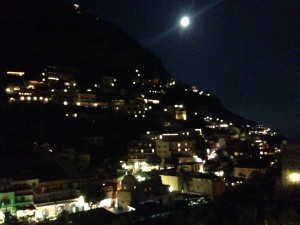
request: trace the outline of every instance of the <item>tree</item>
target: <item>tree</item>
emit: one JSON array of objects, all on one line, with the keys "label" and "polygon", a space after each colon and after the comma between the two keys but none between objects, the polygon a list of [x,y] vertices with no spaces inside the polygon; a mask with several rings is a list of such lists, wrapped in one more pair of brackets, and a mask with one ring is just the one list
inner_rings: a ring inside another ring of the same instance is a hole
[{"label": "tree", "polygon": [[155,165],[160,165],[162,161],[161,157],[158,156],[154,154],[150,155],[149,155],[146,161],[146,163],[148,163],[150,165],[157,166]]},{"label": "tree", "polygon": [[80,189],[80,191],[85,198],[86,202],[90,202],[95,203],[101,201],[105,197],[105,193],[103,190],[103,186],[102,186],[97,182],[86,182]]},{"label": "tree", "polygon": [[4,225],[10,225],[17,224],[18,220],[16,216],[12,215],[10,211],[5,211],[4,214],[5,214],[5,218]]},{"label": "tree", "polygon": [[66,210],[63,210],[62,212],[58,214],[56,221],[56,224],[59,225],[69,224],[70,223],[69,214]]}]

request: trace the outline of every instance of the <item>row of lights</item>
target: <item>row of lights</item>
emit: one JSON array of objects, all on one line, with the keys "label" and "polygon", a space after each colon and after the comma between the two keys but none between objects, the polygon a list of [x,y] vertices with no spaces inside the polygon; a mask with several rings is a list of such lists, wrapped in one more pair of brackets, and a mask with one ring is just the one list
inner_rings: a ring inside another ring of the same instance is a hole
[{"label": "row of lights", "polygon": [[149,93],[157,93],[160,94],[158,93],[165,94],[165,91],[161,90],[149,90]]},{"label": "row of lights", "polygon": [[26,96],[21,96],[20,99],[21,101],[25,101],[25,100],[30,101],[34,100],[33,101],[41,100],[40,101],[48,102],[49,100],[49,98],[40,97],[32,96],[34,97],[29,96],[25,97]]}]

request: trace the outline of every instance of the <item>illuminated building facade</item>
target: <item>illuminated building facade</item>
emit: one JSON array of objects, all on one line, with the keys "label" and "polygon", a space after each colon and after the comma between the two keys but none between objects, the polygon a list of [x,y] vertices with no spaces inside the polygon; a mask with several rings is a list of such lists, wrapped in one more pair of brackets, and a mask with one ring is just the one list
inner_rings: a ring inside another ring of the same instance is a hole
[{"label": "illuminated building facade", "polygon": [[96,102],[96,96],[95,94],[85,93],[79,93],[75,95],[75,97],[74,101],[77,106],[86,106],[91,107],[95,106]]},{"label": "illuminated building facade", "polygon": [[287,145],[283,145],[282,149],[281,158],[281,168],[282,166],[281,175],[281,184],[284,189],[295,188],[300,188],[300,144],[285,144]]},{"label": "illuminated building facade", "polygon": [[8,211],[17,216],[17,218],[30,218],[30,220],[36,221],[49,218],[53,218],[64,209],[71,213],[84,210],[85,204],[83,197],[78,196],[81,194],[77,190],[81,182],[78,180],[55,180],[47,182],[40,182],[39,179],[30,179],[26,180],[0,180],[0,201],[1,205],[0,210],[0,225],[4,212]]},{"label": "illuminated building facade", "polygon": [[157,155],[161,157],[163,160],[163,158],[167,158],[171,157],[171,154],[169,146],[169,142],[164,141],[160,140],[156,140]]},{"label": "illuminated building facade", "polygon": [[145,162],[147,159],[149,155],[150,155],[156,154],[156,144],[154,140],[132,140],[128,145],[128,162],[130,163],[141,162]]},{"label": "illuminated building facade", "polygon": [[267,168],[266,170],[266,166],[248,165],[242,166],[244,165],[237,165],[233,167],[235,168],[234,169],[233,174],[236,178],[237,177],[245,179],[250,179],[252,178],[254,174],[258,173],[259,174],[266,174]]},{"label": "illuminated building facade", "polygon": [[162,180],[162,184],[169,185],[171,190],[175,192],[179,192],[193,194],[203,195],[207,196],[212,199],[217,196],[221,194],[225,191],[225,185],[226,187],[224,180],[220,178],[213,174],[195,173],[191,173],[187,176],[180,174],[162,174],[164,173],[160,174]]},{"label": "illuminated building facade", "polygon": [[137,204],[141,202],[149,201],[153,201],[162,204],[167,204],[171,202],[174,197],[174,193],[170,192],[169,185],[165,185],[162,181],[160,176],[158,176],[138,182],[136,178],[132,175],[126,175],[122,181],[122,189],[118,191],[118,203],[119,203],[118,207],[123,209],[127,209],[128,207],[133,206],[133,207]]}]

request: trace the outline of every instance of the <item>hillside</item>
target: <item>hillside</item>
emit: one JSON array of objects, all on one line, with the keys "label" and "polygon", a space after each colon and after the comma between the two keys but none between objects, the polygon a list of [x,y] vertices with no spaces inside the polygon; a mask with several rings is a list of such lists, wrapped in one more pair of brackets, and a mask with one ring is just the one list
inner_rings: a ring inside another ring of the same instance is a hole
[{"label": "hillside", "polygon": [[[236,115],[225,108],[220,100],[212,94],[173,78],[164,68],[159,58],[128,35],[122,29],[95,16],[68,1],[56,0],[4,0],[0,5],[0,24],[1,28],[0,39],[1,91],[1,112],[1,136],[0,143],[2,152],[19,154],[25,151],[31,151],[36,143],[48,143],[58,149],[62,147],[76,147],[80,152],[88,151],[99,160],[111,156],[124,157],[127,153],[127,145],[130,140],[137,139],[142,134],[149,130],[162,132],[189,129],[202,128],[207,136],[220,132],[230,134],[230,129],[213,130],[208,127],[220,128],[222,122],[241,128],[246,124],[256,124]],[[90,149],[82,143],[82,137],[102,137],[104,142],[100,149]],[[80,94],[86,94],[93,97],[92,103],[85,107],[78,107],[78,101],[74,98]],[[51,76],[57,72],[52,73],[48,68],[56,68],[64,77],[67,72],[70,77],[66,82],[49,80]],[[25,71],[25,76],[12,79],[5,73],[9,70],[18,70]],[[37,101],[37,96],[42,99],[47,99],[47,104]],[[36,86],[29,87],[30,82]],[[23,97],[24,93],[31,97]],[[65,104],[66,99],[71,100]],[[210,119],[206,121],[207,115]]]},{"label": "hillside", "polygon": [[47,0],[43,1],[33,0],[3,0],[0,5],[0,25],[1,29],[0,40],[0,60],[3,67],[8,68],[12,68],[33,69],[37,67],[42,67],[50,65],[69,66],[75,66],[85,73],[78,77],[83,81],[95,81],[101,75],[121,75],[129,69],[139,68],[145,74],[150,77],[169,77],[168,72],[164,68],[159,58],[146,48],[133,39],[120,28],[108,22],[102,20],[92,15],[86,9],[85,11],[69,1],[55,0]]},{"label": "hillside", "polygon": [[[129,71],[134,71],[137,67],[144,76],[153,79],[158,77],[161,81],[171,79],[171,75],[165,70],[160,59],[148,49],[136,41],[119,27],[103,20],[91,14],[88,9],[82,9],[77,5],[65,0],[2,0],[0,7],[0,25],[1,29],[0,38],[0,64],[2,73],[6,73],[7,70],[14,69],[23,70],[34,76],[42,69],[50,65],[65,67],[76,68],[76,79],[82,83],[98,82],[102,76],[111,76],[120,78],[124,80],[130,79],[135,75]],[[182,100],[191,102],[191,105],[200,103],[206,107],[210,105],[223,110],[223,106],[220,100],[215,98],[205,101],[195,102],[188,96],[181,95]],[[172,99],[169,94],[167,98]]]},{"label": "hillside", "polygon": [[[118,162],[128,160],[130,143],[143,138],[149,134],[158,136],[169,135],[176,135],[189,141],[195,141],[195,151],[200,157],[207,158],[210,144],[219,138],[227,138],[229,143],[235,143],[237,138],[247,142],[260,136],[272,143],[280,143],[282,139],[269,129],[236,115],[224,106],[221,100],[204,89],[187,84],[183,81],[173,78],[164,68],[159,58],[128,35],[120,28],[90,14],[88,10],[83,10],[77,5],[67,1],[57,0],[3,0],[0,5],[0,112],[0,152],[3,156],[0,177],[15,177],[68,178],[92,173],[95,167],[84,167],[76,157],[66,163],[65,152],[73,149],[76,153],[90,156],[90,165],[111,169],[110,160]],[[174,157],[180,157],[183,153],[177,148]],[[151,154],[156,150],[151,149]]]}]

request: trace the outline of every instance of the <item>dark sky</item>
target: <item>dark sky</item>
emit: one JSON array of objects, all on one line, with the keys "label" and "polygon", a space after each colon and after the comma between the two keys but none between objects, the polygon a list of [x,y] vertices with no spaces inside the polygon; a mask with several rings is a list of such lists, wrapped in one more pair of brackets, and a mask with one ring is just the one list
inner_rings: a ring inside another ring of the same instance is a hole
[{"label": "dark sky", "polygon": [[[204,90],[208,90],[221,99],[226,108],[239,115],[265,125],[278,132],[289,137],[300,137],[300,18],[300,1],[296,0],[275,1],[269,0],[226,0],[222,1],[202,0],[189,1],[179,0],[79,0],[80,4],[89,8],[99,15],[99,17],[118,25],[138,41],[149,48],[162,60],[163,64],[173,77],[179,78],[186,83],[193,84]],[[177,25],[182,15],[189,15],[191,19],[191,25],[184,29]]]}]

